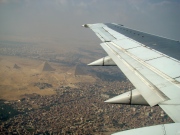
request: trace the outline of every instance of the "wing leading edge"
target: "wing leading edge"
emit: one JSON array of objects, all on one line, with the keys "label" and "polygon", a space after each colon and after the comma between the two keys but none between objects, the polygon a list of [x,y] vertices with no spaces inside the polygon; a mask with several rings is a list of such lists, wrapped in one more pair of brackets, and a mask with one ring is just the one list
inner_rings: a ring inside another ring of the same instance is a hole
[{"label": "wing leading edge", "polygon": [[132,83],[147,102],[151,106],[158,105],[171,117],[174,122],[180,122],[180,60],[180,54],[179,56],[180,49],[180,45],[179,41],[172,40],[165,38],[156,36],[138,31],[130,29],[118,24],[87,24],[83,26],[88,27],[94,31],[96,35],[100,38],[103,43],[101,45],[103,49],[107,52],[109,59],[113,61],[127,77]]}]

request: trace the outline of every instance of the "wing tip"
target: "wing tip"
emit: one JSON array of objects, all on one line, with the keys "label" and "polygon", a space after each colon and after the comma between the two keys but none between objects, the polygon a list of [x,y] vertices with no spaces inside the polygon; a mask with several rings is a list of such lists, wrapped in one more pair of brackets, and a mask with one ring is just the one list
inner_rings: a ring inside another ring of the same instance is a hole
[{"label": "wing tip", "polygon": [[88,24],[83,24],[82,27],[89,28]]}]

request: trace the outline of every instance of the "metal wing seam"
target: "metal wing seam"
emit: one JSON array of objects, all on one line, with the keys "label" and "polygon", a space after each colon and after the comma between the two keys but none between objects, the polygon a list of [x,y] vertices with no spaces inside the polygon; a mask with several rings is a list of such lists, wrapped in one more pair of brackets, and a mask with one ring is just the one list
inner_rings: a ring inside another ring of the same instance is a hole
[{"label": "metal wing seam", "polygon": [[102,28],[113,37],[116,39],[118,39],[116,37],[103,27]]},{"label": "metal wing seam", "polygon": [[[112,42],[110,43],[114,45],[114,46],[122,51],[128,55],[132,58],[148,68],[152,71],[159,75],[165,79],[173,84],[178,86],[179,87],[180,87],[180,83],[174,79],[165,74],[152,66],[144,61],[140,59],[136,56],[128,52],[127,51],[126,49],[122,48],[114,43]],[[162,57],[164,57],[163,55]]]}]

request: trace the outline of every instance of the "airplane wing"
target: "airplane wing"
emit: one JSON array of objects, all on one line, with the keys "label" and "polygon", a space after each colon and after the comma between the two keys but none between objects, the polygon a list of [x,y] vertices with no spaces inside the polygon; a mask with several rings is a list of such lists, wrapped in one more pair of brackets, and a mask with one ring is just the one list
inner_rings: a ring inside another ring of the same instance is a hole
[{"label": "airplane wing", "polygon": [[[96,24],[86,24],[82,26],[87,27],[93,30],[97,36],[101,39],[102,43],[100,44],[105,51],[107,52],[108,56],[95,61],[88,65],[95,66],[117,65],[120,69],[132,83],[136,89],[113,98],[104,102],[113,103],[138,104],[143,105],[147,104],[151,106],[159,105],[171,118],[175,123],[180,123],[180,60],[180,42],[162,37],[157,36],[139,31],[128,28],[120,24],[110,23],[100,23]],[[152,131],[155,127],[149,127]],[[173,125],[170,126],[173,127]]]}]

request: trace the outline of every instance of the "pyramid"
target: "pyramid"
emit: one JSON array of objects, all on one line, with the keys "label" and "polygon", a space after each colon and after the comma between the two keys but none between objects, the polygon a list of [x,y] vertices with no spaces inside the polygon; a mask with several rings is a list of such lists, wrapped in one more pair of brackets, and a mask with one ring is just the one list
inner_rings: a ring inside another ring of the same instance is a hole
[{"label": "pyramid", "polygon": [[69,69],[65,72],[67,72],[67,74],[75,75],[76,65],[75,66],[73,65],[74,66],[70,66],[66,69]]},{"label": "pyramid", "polygon": [[81,65],[76,65],[75,70],[75,75],[87,75],[87,71],[84,69],[86,68]]},{"label": "pyramid", "polygon": [[42,66],[42,71],[53,71],[56,70],[52,68],[48,63],[49,62],[44,62]]},{"label": "pyramid", "polygon": [[21,69],[20,68],[17,64],[14,64],[13,68],[17,69]]}]

